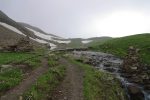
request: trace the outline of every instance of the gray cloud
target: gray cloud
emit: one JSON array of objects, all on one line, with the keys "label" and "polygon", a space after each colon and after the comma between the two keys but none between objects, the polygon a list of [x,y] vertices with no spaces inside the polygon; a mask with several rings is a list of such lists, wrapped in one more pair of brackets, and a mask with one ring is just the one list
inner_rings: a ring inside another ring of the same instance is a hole
[{"label": "gray cloud", "polygon": [[[6,13],[9,16],[17,21],[29,23],[29,24],[34,25],[39,27],[47,32],[55,34],[64,37],[88,37],[106,35],[104,34],[103,34],[98,31],[94,31],[90,29],[92,21],[96,18],[100,18],[98,19],[104,18],[109,15],[115,11],[121,10],[125,10],[130,11],[130,10],[134,11],[135,10],[143,13],[147,16],[149,16],[148,14],[150,10],[149,6],[150,2],[149,0],[1,0],[0,3],[0,9]],[[107,35],[114,36],[109,33],[110,34],[105,34]]]}]

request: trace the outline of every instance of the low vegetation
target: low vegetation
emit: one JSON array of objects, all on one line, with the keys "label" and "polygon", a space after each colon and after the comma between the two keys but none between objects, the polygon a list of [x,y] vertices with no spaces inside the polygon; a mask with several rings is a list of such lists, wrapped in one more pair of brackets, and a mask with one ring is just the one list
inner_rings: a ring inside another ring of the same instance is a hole
[{"label": "low vegetation", "polygon": [[28,66],[32,69],[34,69],[41,66],[41,59],[44,57],[40,56],[35,56],[37,57],[34,57],[31,59],[26,60],[24,63],[28,64]]},{"label": "low vegetation", "polygon": [[31,58],[31,57],[36,55],[28,53],[23,53],[9,52],[1,52],[0,55],[0,64],[6,64],[14,62],[19,62],[26,59]]},{"label": "low vegetation", "polygon": [[85,100],[125,100],[125,96],[124,91],[121,87],[121,86],[120,82],[111,75],[108,73],[100,71],[97,70],[88,65],[82,63],[74,60],[72,59],[70,59],[71,62],[78,65],[79,66],[84,70],[84,84],[83,82],[84,88],[84,96]]},{"label": "low vegetation", "polygon": [[53,56],[49,57],[49,63],[48,61],[49,67],[48,72],[47,72],[38,78],[37,82],[35,82],[37,83],[33,85],[31,89],[29,89],[26,93],[25,92],[23,96],[24,100],[38,100],[51,99],[51,94],[52,92],[62,80],[65,75],[65,67],[61,65],[58,64],[58,58],[54,56],[52,57]]},{"label": "low vegetation", "polygon": [[16,68],[10,68],[12,69],[1,71],[0,74],[0,96],[7,90],[19,84],[22,79],[23,79],[22,72],[20,69]]},{"label": "low vegetation", "polygon": [[17,67],[17,65],[22,64],[26,64],[25,66],[28,68],[25,68],[27,72],[27,70],[31,70],[29,71],[33,70],[35,68],[39,67],[41,63],[42,56],[38,56],[34,54],[28,53],[20,53],[10,52],[12,53],[8,52],[3,53],[5,52],[1,53],[0,54],[0,96],[8,90],[18,85],[22,80],[23,79],[26,72],[25,71],[25,70],[19,67]]},{"label": "low vegetation", "polygon": [[97,43],[103,43],[108,40],[113,39],[110,37],[95,37],[93,38],[88,38],[87,40],[89,40],[89,41],[92,40],[91,42],[87,43],[82,43],[82,41],[87,41],[85,40],[87,39],[78,38],[74,38],[70,39],[72,41],[66,46],[69,48],[81,48],[91,46],[96,44]]},{"label": "low vegetation", "polygon": [[85,45],[89,46],[93,46],[97,44],[102,44],[107,41],[113,39],[110,37],[98,37],[94,38],[91,38],[93,41]]},{"label": "low vegetation", "polygon": [[102,44],[100,43],[98,43],[92,46],[91,47],[92,50],[101,51],[114,54],[121,57],[124,57],[127,53],[129,46],[133,46],[139,49],[140,49],[140,53],[141,59],[144,63],[150,64],[150,59],[149,61],[150,57],[150,34],[148,33],[146,34],[141,34],[129,36],[118,38],[113,39],[106,42]]}]

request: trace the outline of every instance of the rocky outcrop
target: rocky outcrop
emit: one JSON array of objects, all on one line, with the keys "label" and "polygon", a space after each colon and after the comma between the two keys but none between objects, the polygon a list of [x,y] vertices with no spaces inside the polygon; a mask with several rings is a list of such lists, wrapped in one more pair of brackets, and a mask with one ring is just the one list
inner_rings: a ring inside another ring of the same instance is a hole
[{"label": "rocky outcrop", "polygon": [[50,50],[51,48],[50,44],[48,42],[47,44],[46,42],[45,47]]},{"label": "rocky outcrop", "polygon": [[25,52],[32,51],[33,50],[33,46],[30,42],[30,41],[29,37],[24,38],[20,39],[20,41],[18,41],[17,46],[17,51],[27,51]]},{"label": "rocky outcrop", "polygon": [[29,37],[24,37],[26,38],[21,38],[18,42],[12,45],[8,45],[0,47],[0,51],[7,52],[28,52],[33,50],[33,46],[30,42],[30,41]]},{"label": "rocky outcrop", "polygon": [[14,67],[11,65],[0,65],[0,71],[1,73],[12,69]]}]

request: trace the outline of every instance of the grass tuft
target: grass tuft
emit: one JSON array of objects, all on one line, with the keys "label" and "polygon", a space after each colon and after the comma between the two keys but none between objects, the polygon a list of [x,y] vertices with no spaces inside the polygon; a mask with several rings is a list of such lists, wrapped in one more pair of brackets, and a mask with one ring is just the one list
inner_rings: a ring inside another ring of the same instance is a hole
[{"label": "grass tuft", "polygon": [[14,68],[10,69],[0,73],[0,96],[1,96],[3,92],[19,84],[23,78],[22,73],[23,72],[19,69],[17,68]]},{"label": "grass tuft", "polygon": [[54,60],[53,58],[49,58],[49,63],[48,61],[49,67],[48,72],[47,72],[38,78],[37,82],[35,82],[37,83],[33,85],[31,89],[29,89],[26,93],[25,92],[23,96],[24,100],[31,98],[29,99],[31,100],[38,100],[51,99],[51,94],[52,92],[63,79],[65,75],[65,70],[66,70],[64,66],[60,65],[58,65],[58,61]]}]

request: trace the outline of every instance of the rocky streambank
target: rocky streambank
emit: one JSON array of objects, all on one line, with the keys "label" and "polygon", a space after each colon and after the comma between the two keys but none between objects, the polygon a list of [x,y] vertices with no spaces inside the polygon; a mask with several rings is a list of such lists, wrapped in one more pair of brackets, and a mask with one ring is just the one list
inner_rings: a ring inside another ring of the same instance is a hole
[{"label": "rocky streambank", "polygon": [[121,59],[113,55],[100,52],[81,51],[74,51],[73,54],[75,57],[76,58],[82,60],[82,62],[89,64],[95,67],[96,69],[105,71],[109,72],[114,75],[120,80],[126,91],[127,95],[129,99],[130,100],[150,100],[150,79],[149,72],[150,70],[146,67],[140,63],[140,61],[138,55],[138,50],[132,47],[129,48],[128,55],[124,58],[126,59]]}]

